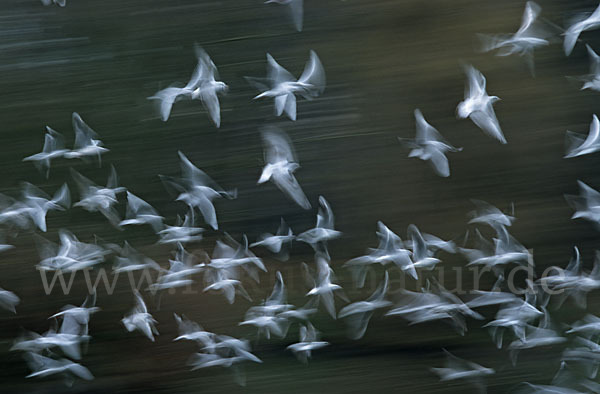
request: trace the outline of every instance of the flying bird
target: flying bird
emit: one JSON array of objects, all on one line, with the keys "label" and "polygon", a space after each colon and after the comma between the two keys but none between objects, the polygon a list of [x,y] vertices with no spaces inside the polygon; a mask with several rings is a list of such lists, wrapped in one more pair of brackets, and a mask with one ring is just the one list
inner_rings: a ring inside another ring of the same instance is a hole
[{"label": "flying bird", "polygon": [[291,73],[278,64],[270,54],[267,54],[268,67],[267,78],[268,85],[260,82],[255,78],[247,78],[248,81],[253,84],[259,89],[263,91],[253,99],[268,97],[275,99],[275,111],[277,116],[281,116],[285,112],[290,119],[296,121],[296,95],[300,95],[306,99],[310,100],[322,94],[325,88],[325,73],[320,60],[315,52],[311,50],[310,57],[300,78],[296,80]]},{"label": "flying bird", "polygon": [[266,164],[257,183],[261,184],[270,180],[288,197],[304,209],[310,209],[311,205],[295,177],[294,173],[300,166],[297,159],[289,136],[283,131],[273,127],[270,127],[262,131],[262,137],[265,151],[264,155]]},{"label": "flying bird", "polygon": [[592,14],[587,17],[587,18],[582,15],[576,17],[576,22],[566,29],[564,36],[564,49],[566,56],[570,55],[578,40],[581,33],[588,30],[594,29],[600,26],[600,4]]},{"label": "flying bird", "polygon": [[417,130],[415,139],[411,140],[399,138],[400,142],[411,149],[408,157],[417,157],[422,160],[429,161],[435,172],[442,177],[448,177],[450,173],[448,160],[445,154],[447,152],[457,152],[462,150],[462,148],[456,148],[449,144],[436,129],[427,122],[418,108],[414,112]]},{"label": "flying bird", "polygon": [[267,0],[264,4],[274,3],[284,5],[286,5],[291,15],[292,20],[297,31],[302,31],[303,25],[303,0]]},{"label": "flying bird", "polygon": [[457,111],[458,116],[463,119],[470,118],[483,132],[505,144],[506,140],[500,126],[492,105],[501,98],[494,96],[489,96],[486,91],[486,80],[482,73],[469,64],[465,69],[467,77],[467,85],[465,90],[464,101],[458,104]]},{"label": "flying bird", "polygon": [[108,149],[103,147],[103,142],[99,140],[96,132],[86,124],[78,113],[74,112],[72,115],[72,122],[75,135],[75,140],[73,149],[65,152],[63,156],[68,159],[72,159],[76,158],[80,159],[84,159],[91,156],[96,156],[100,165],[101,163],[101,155],[109,151]]},{"label": "flying bird", "polygon": [[224,82],[215,80],[219,78],[217,68],[207,53],[199,46],[195,44],[195,51],[198,62],[193,74],[187,85],[182,88],[172,86],[159,91],[153,96],[147,98],[151,100],[158,100],[160,107],[161,120],[167,121],[170,115],[173,104],[183,98],[188,98],[192,100],[199,99],[208,112],[211,119],[218,129],[221,121],[220,108],[220,104],[218,98],[218,94],[227,92],[228,87]]},{"label": "flying bird", "polygon": [[566,140],[567,150],[565,158],[571,158],[596,152],[600,150],[600,122],[594,113],[589,129],[589,132],[587,136],[569,131],[566,134]]},{"label": "flying bird", "polygon": [[64,156],[68,149],[65,148],[64,137],[59,133],[48,126],[46,126],[46,133],[44,137],[44,144],[42,150],[42,152],[25,157],[22,161],[32,161],[36,167],[44,171],[47,179],[50,173],[51,161]]},{"label": "flying bird", "polygon": [[483,43],[483,52],[497,50],[497,56],[508,56],[516,53],[524,57],[530,68],[531,73],[534,74],[533,52],[536,47],[546,46],[550,44],[547,39],[548,33],[541,29],[537,20],[542,8],[536,3],[532,1],[528,1],[525,6],[525,10],[522,19],[521,25],[517,32],[511,35],[501,35],[497,36],[479,35]]},{"label": "flying bird", "polygon": [[581,89],[582,90],[588,89],[596,91],[600,91],[600,58],[590,46],[586,44],[587,49],[590,62],[590,73],[587,75],[580,78],[585,81]]}]

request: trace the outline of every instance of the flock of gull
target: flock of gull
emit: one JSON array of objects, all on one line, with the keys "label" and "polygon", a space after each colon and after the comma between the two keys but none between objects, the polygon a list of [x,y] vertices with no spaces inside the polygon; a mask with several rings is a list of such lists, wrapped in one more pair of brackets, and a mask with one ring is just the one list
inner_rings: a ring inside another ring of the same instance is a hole
[{"label": "flock of gull", "polygon": [[[515,389],[535,393],[559,393],[600,392],[600,384],[595,382],[600,366],[600,317],[589,314],[579,321],[568,325],[554,322],[547,306],[552,298],[560,305],[568,298],[584,310],[588,293],[600,287],[600,252],[596,256],[592,272],[584,271],[578,247],[566,268],[552,267],[543,278],[526,280],[521,292],[511,291],[506,272],[515,267],[534,269],[533,253],[510,234],[515,212],[507,213],[483,201],[473,200],[474,210],[469,213],[469,229],[461,244],[421,232],[416,225],[408,226],[405,240],[381,222],[377,223],[378,246],[342,265],[352,276],[355,288],[364,288],[368,275],[377,275],[378,286],[367,299],[351,302],[336,278],[327,244],[343,236],[335,227],[333,210],[325,198],[320,195],[315,226],[296,235],[283,219],[275,234],[265,233],[251,244],[245,235],[240,241],[223,232],[211,254],[187,251],[185,247],[201,240],[206,229],[197,225],[202,221],[214,231],[220,229],[214,199],[237,199],[237,189],[224,189],[180,152],[181,177],[159,176],[168,192],[188,207],[187,213],[170,226],[155,208],[120,184],[116,170],[111,166],[106,185],[98,185],[75,170],[71,170],[72,181],[77,185],[79,200],[73,203],[67,182],[51,196],[30,183],[23,184],[21,197],[0,196],[0,224],[14,233],[25,229],[46,232],[46,214],[52,210],[82,209],[101,214],[119,231],[128,226],[151,226],[161,244],[173,245],[174,251],[166,269],[125,242],[122,246],[100,241],[85,243],[65,228],[60,230],[57,244],[35,233],[40,270],[65,273],[94,268],[113,260],[113,272],[153,271],[158,277],[146,290],[159,297],[162,291],[190,286],[202,274],[203,292],[222,295],[231,305],[239,296],[253,302],[243,283],[258,280],[269,268],[251,250],[262,247],[280,261],[289,260],[291,243],[302,242],[314,249],[314,265],[301,264],[307,281],[306,304],[298,306],[288,303],[284,276],[277,271],[271,295],[249,308],[239,325],[255,328],[258,336],[286,338],[291,327],[296,327],[300,338],[286,348],[305,364],[317,350],[329,345],[311,321],[320,309],[346,323],[350,339],[363,338],[374,315],[402,318],[410,325],[436,321],[446,322],[463,336],[470,320],[487,320],[477,309],[485,307],[497,307],[494,319],[482,323],[498,349],[507,348],[512,365],[518,364],[518,354],[534,348],[560,345],[564,347],[555,379],[546,386],[524,382]],[[11,350],[22,352],[30,368],[29,378],[60,375],[69,386],[77,379],[93,380],[93,373],[81,362],[91,336],[88,327],[92,315],[99,312],[94,291],[80,306],[67,305],[51,316],[51,327],[44,333],[27,332],[15,340]],[[325,72],[317,53],[311,51],[303,73],[297,79],[268,54],[266,78],[246,77],[260,92],[254,99],[274,99],[275,115],[297,120],[297,96],[309,100],[325,93]],[[249,341],[211,332],[182,315],[173,314],[180,333],[173,341],[190,341],[197,345],[189,363],[193,370],[218,366],[232,369],[237,382],[244,384],[243,363],[263,363],[253,352]],[[219,79],[216,65],[201,47],[195,46],[198,63],[188,83],[183,87],[171,86],[147,98],[157,104],[161,119],[167,122],[174,104],[183,99],[200,100],[217,129],[221,121],[219,98],[229,87]],[[280,128],[268,125],[262,128],[265,164],[257,183],[273,182],[285,196],[306,211],[313,207],[293,174],[300,166],[290,137]],[[72,115],[75,144],[67,149],[62,134],[47,126],[42,152],[25,157],[49,178],[53,161],[76,159],[101,163],[101,157],[108,152],[97,133],[76,113]],[[500,56],[515,54],[523,56],[533,73],[533,49],[551,44],[553,24],[538,18],[542,8],[529,0],[519,30],[512,35],[480,36],[484,51],[495,51]],[[486,92],[486,78],[473,66],[465,65],[467,81],[464,100],[457,105],[457,117],[471,120],[485,133],[503,144],[507,143],[492,105],[500,99]],[[475,290],[463,299],[449,291],[431,274],[440,261],[440,252],[463,255],[469,266],[479,266],[494,274],[497,282],[490,291]],[[437,175],[448,178],[451,169],[446,154],[463,150],[450,145],[416,108],[416,138],[398,138],[410,151],[409,156],[429,161]],[[485,391],[485,377],[497,373],[494,369],[458,358],[446,350],[447,365],[430,369],[443,381],[464,380]],[[157,324],[140,291],[133,289],[133,307],[121,320],[125,329],[154,341],[158,333]],[[580,195],[565,196],[575,211],[573,218],[586,219],[600,226],[600,192],[579,181]],[[594,114],[588,135],[567,131],[565,159],[600,151],[600,122]],[[590,15],[580,15],[564,32],[564,51],[568,57],[583,31],[600,27],[600,6]],[[399,289],[401,296],[393,303],[389,296],[391,270],[398,270],[411,279],[424,278],[425,286],[417,291]],[[583,89],[600,90],[600,57],[588,46],[592,74],[583,77]],[[268,0],[288,7],[295,29],[302,30],[303,0]],[[0,307],[15,313],[20,298],[11,291],[0,289]],[[42,0],[43,5],[67,5],[64,0]],[[118,211],[126,199],[124,217]],[[0,251],[14,247],[8,244],[1,244]]]}]

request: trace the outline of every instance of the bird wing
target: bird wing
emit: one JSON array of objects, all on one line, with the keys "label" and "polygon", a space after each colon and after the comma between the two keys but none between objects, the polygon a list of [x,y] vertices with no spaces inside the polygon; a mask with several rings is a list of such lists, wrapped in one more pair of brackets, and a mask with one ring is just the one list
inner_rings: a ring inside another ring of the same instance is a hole
[{"label": "bird wing", "polygon": [[306,65],[305,68],[298,81],[303,83],[313,85],[316,89],[316,93],[320,94],[324,91],[326,83],[326,77],[323,66],[315,51],[311,50],[309,60]]},{"label": "bird wing", "polygon": [[217,95],[216,91],[212,88],[202,88],[200,91],[201,99],[204,106],[208,112],[211,119],[218,129],[220,126],[221,119],[220,110],[220,104]]},{"label": "bird wing", "polygon": [[282,130],[274,126],[267,126],[262,129],[261,133],[265,152],[265,161],[268,163],[275,163],[280,161],[297,162],[296,154],[289,136]]},{"label": "bird wing", "polygon": [[292,19],[297,30],[298,31],[302,31],[303,23],[303,0],[291,0],[289,4],[289,8],[291,13]]},{"label": "bird wing", "polygon": [[87,146],[91,144],[91,139],[97,138],[97,134],[85,123],[78,113],[74,112],[72,115],[72,120],[73,128],[75,135],[74,149],[79,149]]},{"label": "bird wing", "polygon": [[268,69],[267,73],[267,77],[274,85],[279,84],[285,82],[294,81],[295,79],[291,73],[277,63],[273,57],[267,52]]}]

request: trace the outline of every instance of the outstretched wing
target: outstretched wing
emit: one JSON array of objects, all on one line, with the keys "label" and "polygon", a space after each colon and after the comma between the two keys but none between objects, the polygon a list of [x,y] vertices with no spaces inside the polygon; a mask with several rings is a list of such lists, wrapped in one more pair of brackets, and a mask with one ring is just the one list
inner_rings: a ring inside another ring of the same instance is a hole
[{"label": "outstretched wing", "polygon": [[322,64],[315,51],[311,50],[310,53],[310,58],[306,65],[304,70],[298,81],[304,83],[312,85],[316,90],[315,95],[322,94],[325,89],[326,82],[326,78],[324,69]]}]

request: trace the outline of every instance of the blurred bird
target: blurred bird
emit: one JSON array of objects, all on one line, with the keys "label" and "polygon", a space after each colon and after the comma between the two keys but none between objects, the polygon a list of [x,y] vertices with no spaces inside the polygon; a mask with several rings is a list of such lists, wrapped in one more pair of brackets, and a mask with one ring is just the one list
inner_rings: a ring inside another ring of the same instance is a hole
[{"label": "blurred bird", "polygon": [[197,57],[202,65],[202,69],[196,71],[200,73],[197,77],[196,87],[191,94],[192,99],[200,98],[203,105],[208,112],[211,119],[218,129],[221,123],[220,104],[218,98],[218,94],[228,92],[228,87],[224,82],[215,80],[220,77],[215,65],[205,51],[197,45],[195,47]]},{"label": "blurred bird", "polygon": [[399,138],[400,142],[411,149],[408,157],[417,157],[422,160],[429,161],[434,170],[439,176],[446,177],[450,176],[450,171],[447,157],[445,156],[445,152],[457,152],[462,150],[462,148],[456,148],[449,144],[434,127],[429,124],[424,118],[420,110],[416,109],[414,113],[416,118],[417,132],[414,140]]},{"label": "blurred bird", "polygon": [[157,322],[148,311],[146,305],[138,291],[134,290],[135,305],[131,312],[122,319],[121,320],[127,331],[131,332],[137,330],[141,332],[149,339],[153,342],[155,342],[154,335],[158,335],[158,331],[155,326]]},{"label": "blurred bird", "polygon": [[478,387],[481,392],[485,392],[485,385],[483,381],[483,377],[495,374],[495,369],[487,368],[473,362],[458,358],[444,349],[447,357],[446,367],[440,368],[432,368],[431,370],[440,377],[440,381],[449,381],[461,379],[465,379],[470,383]]},{"label": "blurred bird", "polygon": [[170,266],[168,271],[163,271],[162,275],[158,278],[157,282],[150,286],[150,290],[154,291],[177,288],[191,285],[193,282],[191,276],[201,271],[201,267],[194,264],[195,256],[186,251],[182,244],[177,244],[177,249],[174,259],[169,259]]},{"label": "blurred bird", "polygon": [[419,279],[411,258],[412,252],[406,248],[401,238],[392,231],[383,223],[383,222],[377,221],[378,230],[376,233],[380,243],[376,249],[370,249],[370,253],[366,255],[354,258],[346,262],[344,266],[352,270],[353,277],[357,287],[363,288],[368,268],[372,265],[379,264],[383,266],[392,263],[415,279]]},{"label": "blurred bird", "polygon": [[38,249],[40,256],[40,262],[37,267],[42,270],[54,270],[66,272],[73,272],[94,266],[103,262],[106,255],[111,252],[99,245],[81,242],[70,231],[60,228],[59,233],[60,245],[57,245],[41,237],[36,238]]},{"label": "blurred bird", "polygon": [[516,53],[524,57],[529,67],[532,74],[534,75],[533,52],[536,47],[549,45],[548,37],[548,33],[541,29],[537,21],[537,19],[541,11],[541,7],[536,3],[532,1],[528,1],[525,6],[525,10],[522,18],[522,22],[518,31],[511,35],[490,36],[486,35],[479,35],[483,43],[483,51],[486,52],[498,49],[497,56],[506,56]]},{"label": "blurred bird", "polygon": [[300,166],[297,159],[290,139],[285,132],[272,126],[262,131],[262,137],[265,151],[264,155],[266,164],[257,183],[261,184],[271,180],[280,190],[301,207],[305,209],[310,209],[311,205],[293,174]]},{"label": "blurred bird", "polygon": [[470,292],[474,297],[465,304],[471,308],[488,306],[493,305],[503,305],[516,302],[520,300],[517,296],[509,292],[502,291],[501,286],[505,281],[504,276],[500,275],[497,279],[491,291],[475,290]]},{"label": "blurred bird", "polygon": [[27,213],[32,221],[41,231],[46,232],[47,228],[46,221],[46,217],[49,210],[58,210],[63,211],[70,207],[71,203],[70,193],[67,184],[64,184],[57,190],[52,198],[36,186],[26,182],[23,185],[23,201],[29,208]]},{"label": "blurred bird", "polygon": [[206,230],[202,228],[194,226],[194,211],[190,209],[189,213],[185,215],[183,223],[178,215],[175,226],[165,225],[164,229],[157,233],[160,237],[159,244],[185,243],[196,242],[202,240],[202,233]]},{"label": "blurred bird", "polygon": [[600,228],[600,193],[581,181],[577,181],[579,187],[580,193],[579,195],[565,195],[565,198],[570,206],[575,209],[575,213],[571,217],[571,219],[585,219],[594,223],[598,227]]},{"label": "blurred bird", "polygon": [[316,249],[318,243],[326,243],[326,242],[340,237],[342,233],[334,229],[334,216],[329,204],[323,196],[319,196],[319,203],[320,205],[317,216],[316,226],[300,234],[295,238],[298,240],[307,243]]},{"label": "blurred bird", "polygon": [[364,336],[370,320],[376,310],[388,307],[392,304],[390,301],[384,300],[388,289],[389,273],[386,271],[384,275],[384,279],[372,295],[366,300],[353,303],[342,308],[338,313],[338,318],[345,318],[350,328],[350,337],[353,339],[359,339]]},{"label": "blurred bird", "polygon": [[197,208],[202,215],[206,223],[210,225],[214,230],[218,230],[218,225],[215,208],[213,202],[215,198],[225,197],[229,199],[235,199],[237,196],[237,188],[227,192],[222,188],[211,178],[206,173],[195,166],[191,162],[182,152],[178,152],[181,162],[182,180],[176,180],[166,177],[161,177],[166,186],[175,190],[178,194],[176,200],[184,202],[192,209]]},{"label": "blurred bird", "polygon": [[240,326],[245,325],[251,325],[258,328],[258,335],[264,334],[267,339],[273,334],[283,338],[286,335],[289,324],[286,318],[282,317],[281,312],[291,309],[294,306],[286,304],[286,294],[285,285],[281,274],[278,270],[276,274],[276,281],[271,294],[263,304],[249,308],[245,316],[245,320],[239,323]]},{"label": "blurred bird", "polygon": [[565,349],[562,354],[561,361],[569,364],[573,363],[577,363],[585,372],[586,377],[590,379],[596,379],[600,365],[600,346],[594,341],[581,337],[576,337],[573,341],[573,346]]},{"label": "blurred bird", "polygon": [[600,26],[600,6],[598,6],[594,12],[586,18],[584,14],[580,15],[575,18],[575,22],[571,26],[567,28],[564,34],[564,49],[566,56],[570,55],[579,38],[579,35],[584,31],[594,29]]},{"label": "blurred bird", "polygon": [[31,352],[26,354],[25,358],[30,368],[33,372],[26,376],[26,378],[37,377],[44,377],[56,374],[62,374],[65,380],[65,384],[68,386],[72,386],[75,377],[76,377],[86,380],[92,380],[95,378],[88,369],[82,365],[63,358],[61,359],[55,359]]},{"label": "blurred bird", "polygon": [[189,320],[184,316],[180,316],[174,313],[174,317],[177,323],[178,327],[179,336],[174,339],[174,341],[185,340],[195,341],[196,342],[204,347],[210,348],[214,347],[215,343],[215,339],[216,335],[214,333],[206,331],[198,324]]},{"label": "blurred bird", "polygon": [[227,92],[228,88],[226,84],[220,81],[216,81],[218,74],[217,68],[208,55],[203,49],[196,44],[195,51],[198,63],[190,80],[184,88],[169,87],[158,92],[153,96],[147,98],[151,100],[159,100],[161,119],[167,121],[174,103],[182,98],[200,99],[208,112],[211,119],[218,129],[221,121],[219,100],[217,94]]},{"label": "blurred bird", "polygon": [[489,327],[491,331],[492,337],[498,349],[502,347],[503,342],[504,330],[510,330],[515,336],[523,341],[526,341],[526,329],[529,323],[545,314],[536,307],[536,298],[531,292],[527,292],[525,300],[518,298],[516,301],[507,303],[502,305],[496,314],[495,319],[487,323],[482,327]]},{"label": "blurred bird", "polygon": [[250,247],[262,246],[274,253],[279,260],[286,261],[289,257],[288,247],[295,238],[295,237],[291,229],[285,222],[283,218],[281,218],[281,223],[275,235],[268,233],[264,233],[259,236],[257,242],[250,244]]},{"label": "blurred bird", "polygon": [[68,159],[78,158],[79,159],[84,159],[90,156],[96,156],[100,166],[101,162],[101,155],[109,151],[108,149],[103,147],[102,141],[98,139],[98,135],[83,120],[78,113],[74,112],[72,116],[73,129],[75,134],[75,140],[73,149],[64,153],[64,157]]},{"label": "blurred bird", "polygon": [[588,55],[590,62],[590,74],[581,78],[581,79],[585,81],[581,89],[581,90],[590,89],[596,91],[600,91],[600,56],[597,55],[590,46],[586,44]]},{"label": "blurred bird", "polygon": [[276,316],[275,313],[266,311],[262,308],[256,309],[250,308],[247,312],[243,321],[239,323],[240,326],[249,325],[256,327],[258,330],[258,338],[262,333],[267,339],[271,339],[271,333],[282,338],[285,336],[285,331],[284,320],[280,317]]},{"label": "blurred bird", "polygon": [[459,248],[460,252],[470,261],[466,266],[482,265],[491,269],[497,277],[501,276],[505,266],[511,263],[516,263],[522,265],[533,265],[532,255],[528,250],[506,231],[505,236],[498,238],[494,238],[494,246],[482,236],[480,232],[476,229],[475,234],[475,241],[476,247],[473,249],[463,248]]},{"label": "blurred bird", "polygon": [[127,192],[127,207],[125,217],[126,218],[119,223],[120,226],[149,224],[157,233],[163,229],[163,219],[153,207],[145,201],[128,191]]},{"label": "blurred bird", "polygon": [[44,137],[44,143],[42,152],[24,158],[23,161],[33,161],[35,166],[39,168],[40,170],[45,171],[46,178],[48,178],[50,173],[51,161],[58,158],[63,157],[68,150],[65,148],[64,137],[59,133],[48,126],[46,126],[46,133]]},{"label": "blurred bird", "polygon": [[559,306],[568,297],[572,297],[580,307],[585,309],[587,306],[587,294],[591,291],[596,290],[600,288],[600,252],[596,251],[595,261],[591,272],[585,273],[583,270],[580,253],[578,248],[574,246],[574,255],[567,266],[564,270],[559,267],[551,267],[555,274],[550,274],[551,270],[547,275],[540,279],[540,283],[544,285],[560,297],[559,302]]},{"label": "blurred bird", "polygon": [[52,349],[58,347],[63,353],[69,357],[77,360],[81,359],[81,350],[80,345],[91,338],[86,334],[82,334],[81,326],[77,324],[75,320],[69,318],[62,321],[61,325],[57,332],[56,325],[56,320],[49,330],[42,335],[32,332],[28,333],[27,336],[18,338],[10,350],[13,351],[17,350],[22,351],[39,353],[44,351],[48,352]]},{"label": "blurred bird", "polygon": [[594,315],[586,314],[582,319],[572,324],[570,329],[565,332],[568,334],[582,334],[586,336],[590,336],[597,337],[600,333],[600,318]]},{"label": "blurred bird", "polygon": [[20,302],[20,298],[14,293],[10,291],[0,288],[0,307],[7,310],[11,311],[16,314],[16,308],[15,310],[16,305]]},{"label": "blurred bird", "polygon": [[489,96],[486,91],[486,80],[480,71],[469,65],[464,68],[468,79],[465,91],[465,100],[458,104],[457,111],[459,117],[464,119],[468,117],[484,132],[504,144],[506,144],[506,140],[503,134],[493,108],[493,104],[500,99],[496,96]]},{"label": "blurred bird", "polygon": [[471,199],[471,202],[476,206],[475,210],[468,213],[469,218],[470,216],[469,224],[487,224],[494,230],[499,238],[506,234],[506,226],[511,226],[515,219],[514,214],[514,204],[512,207],[512,211],[511,215],[506,214],[496,207],[484,201],[475,199]]},{"label": "blurred bird", "polygon": [[[480,320],[484,317],[473,311],[456,296],[448,291],[439,284],[436,284],[435,288],[422,288],[420,292],[415,292],[402,290],[403,298],[403,302],[397,307],[392,309],[386,313],[386,316],[400,316],[409,321],[411,325],[440,320],[448,320],[461,336],[467,331],[465,316]],[[428,286],[432,283],[427,280]]]},{"label": "blurred bird", "polygon": [[303,23],[303,0],[267,0],[264,4],[275,3],[280,4],[288,6],[289,11],[295,27],[298,32],[302,31]]},{"label": "blurred bird", "polygon": [[412,224],[408,226],[407,234],[411,240],[410,244],[412,249],[412,267],[429,270],[433,270],[437,264],[442,261],[434,256],[434,252],[429,247],[423,236],[419,230],[415,225]]},{"label": "blurred bird", "polygon": [[516,365],[518,352],[525,349],[530,349],[543,346],[550,346],[566,342],[567,338],[563,336],[551,322],[549,312],[544,308],[542,308],[543,314],[538,326],[525,325],[525,334],[523,338],[519,338],[509,344],[510,356],[513,365]]},{"label": "blurred bird", "polygon": [[119,255],[115,257],[115,264],[113,268],[114,273],[138,271],[141,270],[152,269],[158,271],[162,270],[160,266],[152,259],[143,255],[132,247],[126,240],[123,247],[118,249]]},{"label": "blurred bird", "polygon": [[48,6],[54,4],[55,4],[61,7],[65,7],[66,5],[66,0],[41,0],[41,1],[44,6]]},{"label": "blurred bird", "polygon": [[299,332],[300,342],[288,346],[287,348],[293,352],[300,361],[306,363],[311,356],[313,351],[329,345],[329,343],[324,341],[319,341],[319,333],[309,321],[306,325],[302,325]]},{"label": "blurred bird", "polygon": [[62,317],[63,321],[63,327],[67,328],[72,333],[77,333],[81,335],[88,335],[88,327],[91,315],[101,310],[96,305],[96,293],[95,291],[88,296],[80,307],[78,307],[71,305],[67,305],[61,308],[61,311],[49,317],[54,318]]},{"label": "blurred bird", "polygon": [[237,279],[237,272],[232,268],[224,268],[220,269],[214,270],[210,277],[206,277],[205,281],[209,284],[204,288],[203,292],[212,291],[221,292],[226,298],[229,304],[233,304],[235,300],[235,295],[239,294],[249,301],[252,300],[240,281]]},{"label": "blurred bird", "polygon": [[322,302],[326,310],[334,320],[336,317],[335,304],[334,297],[334,293],[346,301],[348,299],[343,295],[341,286],[331,282],[335,279],[334,276],[333,269],[330,267],[328,254],[317,252],[315,255],[315,259],[317,270],[316,280],[313,281],[314,287],[305,295],[310,296],[316,296],[320,302]]},{"label": "blurred bird", "polygon": [[223,241],[219,240],[217,241],[209,264],[204,264],[203,267],[209,269],[232,269],[236,270],[241,267],[258,282],[256,271],[260,270],[268,272],[262,260],[248,249],[248,239],[244,234],[242,238],[242,243],[239,243],[226,233]]},{"label": "blurred bird", "polygon": [[296,80],[291,73],[278,64],[270,54],[267,54],[268,66],[267,79],[270,87],[252,78],[247,78],[247,80],[263,91],[253,99],[259,99],[265,97],[273,97],[275,101],[276,116],[280,116],[284,111],[291,120],[296,121],[296,94],[300,95],[306,99],[309,100],[322,94],[325,88],[325,73],[322,65],[318,57],[315,52],[311,50],[310,57],[300,78]]},{"label": "blurred bird", "polygon": [[587,136],[569,131],[566,134],[566,144],[567,146],[565,158],[571,158],[596,152],[600,150],[600,122],[595,114],[594,114],[590,125],[589,132]]},{"label": "blurred bird", "polygon": [[111,170],[105,187],[98,186],[75,170],[71,169],[72,176],[79,189],[80,196],[80,200],[73,205],[74,207],[78,206],[90,212],[98,212],[105,216],[111,224],[117,227],[121,221],[117,212],[114,206],[118,203],[117,195],[126,191],[126,188],[118,186],[118,177],[115,168],[111,164]]},{"label": "blurred bird", "polygon": [[193,355],[188,363],[192,366],[192,370],[217,366],[228,368],[232,367],[235,379],[237,383],[243,386],[245,385],[245,376],[238,364],[248,360],[257,363],[263,363],[260,359],[250,352],[250,347],[248,341],[235,338],[223,335],[217,335],[215,343],[212,346],[204,348],[205,353],[197,353]]}]

